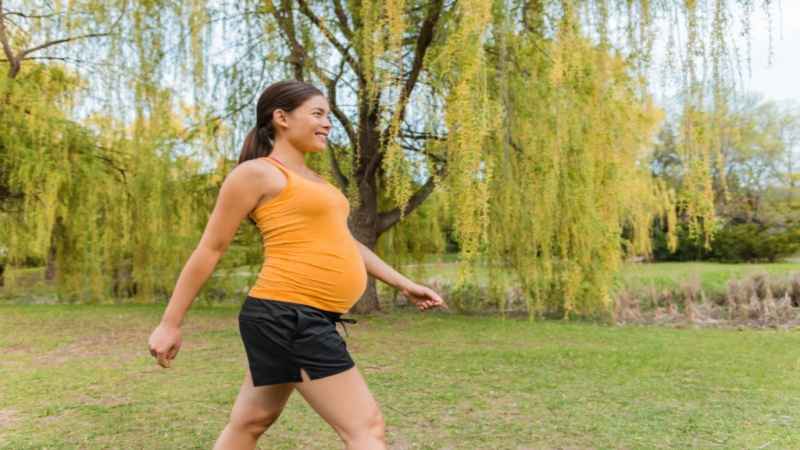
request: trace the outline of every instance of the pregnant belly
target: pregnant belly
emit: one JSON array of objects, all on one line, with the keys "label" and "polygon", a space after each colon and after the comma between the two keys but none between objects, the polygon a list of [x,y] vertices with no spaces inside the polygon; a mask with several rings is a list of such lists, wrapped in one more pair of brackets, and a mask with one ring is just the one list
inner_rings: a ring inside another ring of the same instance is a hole
[{"label": "pregnant belly", "polygon": [[274,251],[266,259],[254,288],[258,291],[285,298],[305,299],[313,301],[331,310],[346,310],[359,299],[366,289],[367,283],[367,273],[365,265],[357,247],[346,246],[334,252],[327,252],[295,254],[283,254]]}]

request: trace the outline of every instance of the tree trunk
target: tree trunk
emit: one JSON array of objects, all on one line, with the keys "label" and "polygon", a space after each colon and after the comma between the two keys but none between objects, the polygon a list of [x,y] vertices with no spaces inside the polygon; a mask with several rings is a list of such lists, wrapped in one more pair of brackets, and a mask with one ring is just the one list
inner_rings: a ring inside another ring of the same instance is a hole
[{"label": "tree trunk", "polygon": [[[377,170],[373,170],[372,161],[380,156],[380,137],[378,129],[379,109],[379,104],[375,102],[371,104],[365,97],[361,97],[359,103],[359,116],[360,120],[358,137],[360,150],[356,152],[354,156],[357,161],[357,170],[353,181],[358,184],[360,200],[360,205],[352,212],[350,220],[350,228],[355,238],[370,249],[374,251],[378,238],[378,201],[376,181]],[[368,313],[380,311],[380,307],[375,280],[373,276],[369,275],[367,287],[364,293],[351,310],[355,313]],[[365,88],[359,92],[366,92]]]},{"label": "tree trunk", "polygon": [[49,250],[47,255],[45,275],[45,281],[54,281],[58,272],[57,257],[57,242],[62,238],[64,231],[64,225],[61,217],[57,217],[53,225],[51,233]]},{"label": "tree trunk", "polygon": [[[356,239],[369,248],[374,251],[377,243],[378,236],[376,231],[377,209],[377,196],[374,187],[374,182],[364,182],[360,191],[362,198],[362,203],[361,207],[356,209],[351,218],[352,222],[351,229]],[[364,293],[351,310],[355,313],[368,313],[380,311],[380,307],[375,278],[369,274],[367,287]]]},{"label": "tree trunk", "polygon": [[46,264],[45,277],[44,277],[46,281],[51,281],[55,279],[57,273],[56,250],[56,245],[54,239],[50,245],[50,250],[49,248]]}]

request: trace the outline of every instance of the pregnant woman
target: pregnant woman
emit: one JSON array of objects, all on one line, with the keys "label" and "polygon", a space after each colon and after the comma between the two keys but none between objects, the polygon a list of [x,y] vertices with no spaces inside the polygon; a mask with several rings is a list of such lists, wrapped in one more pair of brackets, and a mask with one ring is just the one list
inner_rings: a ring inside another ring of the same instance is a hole
[{"label": "pregnant woman", "polygon": [[242,220],[248,217],[261,231],[265,261],[239,312],[239,328],[248,364],[243,382],[227,424],[214,445],[214,450],[254,449],[259,437],[275,422],[295,388],[315,411],[338,433],[348,449],[386,449],[384,423],[380,409],[351,357],[335,323],[355,320],[342,317],[360,297],[366,288],[367,272],[400,290],[420,311],[448,306],[434,290],[411,281],[391,268],[352,236],[346,223],[350,210],[348,199],[334,186],[305,166],[304,153],[324,151],[331,127],[328,100],[315,86],[291,79],[270,85],[258,99],[256,125],[245,140],[237,166],[227,176],[200,242],[183,269],[161,321],[148,340],[150,352],[160,366],[167,368],[181,346],[180,326],[186,311],[226,250]]}]

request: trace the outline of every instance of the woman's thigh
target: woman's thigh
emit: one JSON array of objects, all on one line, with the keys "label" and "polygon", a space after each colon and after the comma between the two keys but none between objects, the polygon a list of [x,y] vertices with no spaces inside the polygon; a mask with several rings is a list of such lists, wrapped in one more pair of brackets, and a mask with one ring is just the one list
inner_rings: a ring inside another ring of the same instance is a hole
[{"label": "woman's thigh", "polygon": [[249,368],[247,368],[245,376],[231,413],[231,421],[243,424],[268,424],[277,419],[287,402],[290,395],[294,389],[294,384],[288,383],[260,386],[253,386],[252,376]]},{"label": "woman's thigh", "polygon": [[347,370],[333,375],[312,380],[308,378],[305,370],[301,369],[302,382],[292,384],[315,411],[343,437],[357,434],[383,420],[378,404],[370,392],[364,379],[356,366]]}]

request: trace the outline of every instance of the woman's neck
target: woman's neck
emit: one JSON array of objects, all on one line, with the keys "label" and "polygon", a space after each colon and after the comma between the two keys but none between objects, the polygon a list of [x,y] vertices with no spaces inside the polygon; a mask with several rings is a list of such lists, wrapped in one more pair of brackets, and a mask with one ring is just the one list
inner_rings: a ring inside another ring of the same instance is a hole
[{"label": "woman's neck", "polygon": [[304,154],[303,153],[295,150],[283,150],[273,149],[269,156],[277,160],[290,168],[306,169]]}]

